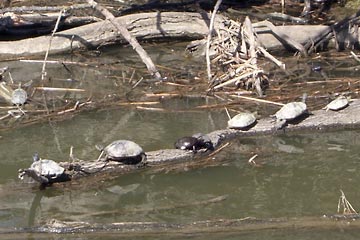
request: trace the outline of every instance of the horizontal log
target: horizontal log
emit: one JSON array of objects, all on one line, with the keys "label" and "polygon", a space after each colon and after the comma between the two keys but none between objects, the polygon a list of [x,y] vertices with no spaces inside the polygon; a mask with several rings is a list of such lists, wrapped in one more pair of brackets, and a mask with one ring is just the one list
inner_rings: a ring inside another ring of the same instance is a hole
[{"label": "horizontal log", "polygon": [[160,236],[164,235],[169,236],[169,235],[196,234],[247,233],[257,231],[259,234],[262,231],[278,229],[279,230],[304,231],[312,229],[312,231],[317,230],[350,229],[358,230],[360,227],[360,222],[355,220],[359,218],[358,214],[352,214],[348,215],[344,215],[316,217],[280,218],[272,218],[264,219],[251,217],[247,217],[239,219],[219,219],[199,221],[187,223],[138,222],[97,223],[81,222],[75,222],[52,220],[42,226],[38,226],[26,228],[8,229],[0,229],[0,234],[4,237],[8,234],[12,234],[16,233],[18,235],[27,233],[37,234],[41,237],[41,234],[56,233],[88,234],[99,234],[103,237],[107,234],[116,234],[118,236],[124,233],[127,237],[132,234],[137,236],[156,235]]},{"label": "horizontal log", "polygon": [[[171,12],[153,12],[149,13],[141,13],[117,17],[116,21],[125,25],[132,35],[140,41],[153,40],[182,39],[194,40],[198,39],[202,39],[207,35],[210,15],[205,13]],[[83,48],[94,48],[116,42],[120,44],[126,44],[126,42],[113,28],[107,21],[103,21],[74,28],[64,31],[56,33],[52,41],[52,45],[50,53],[62,53]],[[16,41],[6,42],[0,42],[0,54],[2,58],[13,58],[32,55],[43,55],[47,50],[50,36],[43,36]],[[331,27],[319,25],[314,26],[302,25],[292,25],[290,26],[278,26],[277,33],[291,36],[292,40],[302,44],[308,43],[312,39],[318,36],[319,32],[328,31]],[[272,49],[277,49],[287,47],[282,39],[272,33],[267,27],[260,24],[255,24],[255,29],[258,33],[260,42],[265,48]],[[221,15],[217,15],[215,23],[215,29],[224,28],[224,23],[229,20]]]},{"label": "horizontal log", "polygon": [[[293,133],[316,131],[321,131],[339,129],[345,129],[358,128],[360,125],[360,99],[354,99],[347,108],[336,112],[332,111],[318,110],[312,112],[303,118],[290,123],[283,129],[277,129],[274,119],[270,117],[259,119],[254,127],[248,130],[242,130],[224,129],[211,132],[207,134],[211,140],[214,146],[215,152],[225,143],[232,139],[240,137],[283,134],[288,133]],[[179,164],[186,162],[207,164],[206,161],[201,162],[201,159],[207,158],[209,154],[214,154],[209,150],[207,151],[203,150],[196,152],[173,149],[161,149],[161,150],[146,152],[147,158],[146,163],[134,165],[125,165],[119,162],[113,161],[86,161],[60,162],[59,164],[65,168],[66,178],[60,178],[59,182],[65,180],[70,181],[89,176],[95,176],[99,177],[99,173],[107,176],[107,174],[122,174],[136,171],[142,169],[164,167],[171,166],[172,168]]]}]

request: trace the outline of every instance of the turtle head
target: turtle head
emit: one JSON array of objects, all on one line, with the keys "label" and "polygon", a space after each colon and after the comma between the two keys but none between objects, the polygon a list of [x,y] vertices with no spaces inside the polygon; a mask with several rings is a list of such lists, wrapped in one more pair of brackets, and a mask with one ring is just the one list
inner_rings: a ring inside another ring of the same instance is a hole
[{"label": "turtle head", "polygon": [[39,161],[40,159],[39,154],[36,152],[33,156],[33,162]]}]

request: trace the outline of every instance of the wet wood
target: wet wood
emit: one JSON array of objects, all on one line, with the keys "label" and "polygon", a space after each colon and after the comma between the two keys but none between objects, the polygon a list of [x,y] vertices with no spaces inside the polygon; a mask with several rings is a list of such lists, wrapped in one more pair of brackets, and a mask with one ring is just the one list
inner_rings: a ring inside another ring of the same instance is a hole
[{"label": "wet wood", "polygon": [[[197,39],[203,39],[208,33],[208,27],[210,20],[210,15],[205,13],[165,12],[153,12],[128,15],[115,18],[115,22],[124,24],[131,34],[140,41],[155,40],[182,39],[194,40]],[[112,43],[124,44],[128,43],[114,30],[112,24],[104,22],[98,22],[75,28],[57,33],[53,39],[50,53],[69,52],[80,48],[90,49]],[[283,40],[278,38],[281,34],[291,36],[290,40],[303,45],[318,36],[319,32],[331,31],[331,26],[316,25],[314,26],[294,25],[288,26],[276,26],[276,35],[267,27],[260,23],[254,24],[254,28],[262,45],[268,49],[280,49],[288,46]],[[43,36],[16,41],[6,42],[0,42],[0,53],[2,58],[14,58],[32,55],[42,55],[46,52],[50,36]],[[214,28],[216,30],[223,28],[228,19],[221,15],[217,15]],[[350,37],[348,33],[343,35]],[[15,44],[18,47],[14,48]]]},{"label": "wet wood", "polygon": [[[106,20],[110,21],[113,26],[117,32],[119,34],[128,42],[137,53],[143,62],[146,66],[151,75],[155,77],[157,80],[161,80],[162,78],[159,71],[157,69],[150,57],[149,57],[147,53],[139,43],[135,37],[129,32],[124,22],[118,21],[116,19],[114,15],[108,10],[93,0],[87,0],[87,2],[104,16],[106,17]],[[104,24],[106,23],[105,21]]]},{"label": "wet wood", "polygon": [[[32,13],[20,14],[8,13],[0,16],[0,33],[19,36],[23,35],[40,34],[45,34],[50,33],[53,29],[57,20],[59,13]],[[62,14],[60,24],[62,28],[72,28],[91,23],[101,21],[101,19],[95,17],[89,16],[85,16],[79,17],[75,16],[71,16],[68,14]],[[6,35],[2,36],[6,38]]]},{"label": "wet wood", "polygon": [[24,228],[0,229],[0,233],[4,238],[6,234],[14,234],[18,237],[23,233],[39,234],[39,238],[43,234],[54,233],[61,234],[87,234],[81,237],[88,236],[92,234],[99,234],[103,237],[107,234],[116,234],[116,236],[126,235],[128,237],[129,235],[144,236],[148,235],[167,236],[174,235],[178,236],[192,234],[210,234],[235,233],[239,234],[244,233],[258,232],[270,230],[309,231],[341,229],[344,230],[360,230],[360,221],[356,220],[358,216],[348,215],[338,215],[339,217],[334,216],[312,217],[286,218],[270,218],[264,219],[251,217],[247,217],[238,219],[219,219],[199,221],[184,223],[148,222],[125,222],[105,223],[75,222],[52,220],[41,226]]}]

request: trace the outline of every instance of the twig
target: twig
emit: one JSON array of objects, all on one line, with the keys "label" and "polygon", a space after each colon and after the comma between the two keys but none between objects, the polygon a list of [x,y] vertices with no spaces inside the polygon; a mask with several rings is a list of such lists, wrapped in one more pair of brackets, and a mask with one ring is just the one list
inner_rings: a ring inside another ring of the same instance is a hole
[{"label": "twig", "polygon": [[139,102],[122,102],[117,104],[121,106],[136,105],[155,105],[161,103],[158,101],[150,101],[146,102],[143,101]]},{"label": "twig", "polygon": [[209,153],[208,158],[211,158],[212,157],[224,149],[224,148],[229,146],[231,144],[229,142],[221,146],[214,151],[210,154]]},{"label": "twig", "polygon": [[[44,84],[45,77],[47,73],[46,72],[46,63],[51,46],[52,40],[58,28],[62,14],[62,13],[64,10],[63,9],[59,12],[59,16],[58,17],[52,33],[51,37],[50,37],[48,46],[47,50],[45,54],[44,60],[41,73],[41,82],[43,86]],[[42,96],[43,98],[44,104],[47,114],[49,114],[49,109],[48,109],[46,97],[45,92],[42,92]]]},{"label": "twig", "polygon": [[36,87],[33,89],[47,91],[52,91],[65,92],[63,91],[70,92],[84,92],[87,90],[83,89],[77,89],[67,88],[63,88],[47,87]]},{"label": "twig", "polygon": [[64,10],[63,8],[62,10],[60,10],[57,20],[55,25],[51,36],[49,40],[48,48],[45,55],[43,64],[42,68],[41,77],[41,81],[44,81],[46,74],[46,63],[51,46],[52,40],[58,28],[62,14]]},{"label": "twig", "polygon": [[222,1],[223,0],[217,0],[216,4],[215,4],[213,12],[211,16],[210,22],[209,31],[207,38],[206,53],[207,72],[209,82],[210,82],[212,77],[211,70],[211,66],[210,57],[209,55],[211,38],[214,27],[214,22],[216,14],[217,11]]},{"label": "twig", "polygon": [[248,100],[255,101],[263,103],[267,103],[276,105],[280,106],[284,106],[286,104],[271,101],[262,99],[255,98],[243,96],[235,95],[231,95],[231,96],[244,99]]},{"label": "twig", "polygon": [[255,70],[253,71],[244,73],[230,80],[215,86],[216,87],[213,87],[214,90],[218,89],[236,82],[241,80],[242,79],[249,77],[253,75],[258,75],[256,74],[264,73],[264,71],[262,70]]},{"label": "twig", "polygon": [[259,165],[253,160],[257,157],[259,156],[256,154],[252,156],[248,161],[249,164],[251,164],[256,167],[261,166]]},{"label": "twig", "polygon": [[228,110],[225,106],[225,110],[227,115],[230,121],[231,118],[231,115],[230,115]]},{"label": "twig", "polygon": [[356,61],[360,62],[360,58],[352,51],[350,51],[350,53]]},{"label": "twig", "polygon": [[343,191],[340,188],[341,195],[338,202],[338,207],[337,212],[340,213],[340,209],[342,208],[343,210],[343,214],[357,214],[357,211],[352,207],[351,203],[347,200],[345,195]]}]

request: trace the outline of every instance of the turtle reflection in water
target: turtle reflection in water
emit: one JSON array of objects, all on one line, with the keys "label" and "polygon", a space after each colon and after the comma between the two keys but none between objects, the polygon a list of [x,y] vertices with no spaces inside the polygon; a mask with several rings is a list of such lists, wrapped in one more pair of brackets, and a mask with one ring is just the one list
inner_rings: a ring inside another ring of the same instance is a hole
[{"label": "turtle reflection in water", "polygon": [[29,169],[20,169],[19,172],[19,179],[23,179],[25,175],[26,175],[41,183],[43,185],[47,185],[56,182],[68,181],[69,180],[69,176],[65,173],[65,169],[59,165],[59,164],[52,160],[44,159],[40,159],[39,155],[36,153],[33,157],[33,162]]},{"label": "turtle reflection in water", "polygon": [[308,112],[306,104],[303,102],[292,102],[285,104],[280,110],[275,113],[276,123],[276,129],[281,129],[285,126],[287,122],[298,118],[304,115]]},{"label": "turtle reflection in water", "polygon": [[201,149],[209,150],[213,150],[213,145],[209,137],[208,136],[201,133],[198,133],[191,136],[192,137],[189,136],[183,137],[177,140],[174,145],[176,149],[186,150],[190,150],[194,152],[195,152]]},{"label": "turtle reflection in water", "polygon": [[99,158],[100,161],[102,154],[105,154],[105,159],[101,160],[110,161],[108,160],[121,162],[125,164],[136,164],[147,161],[146,160],[146,155],[142,148],[137,144],[134,142],[127,140],[118,140],[111,143],[103,149],[101,146],[97,146],[102,152]]}]

